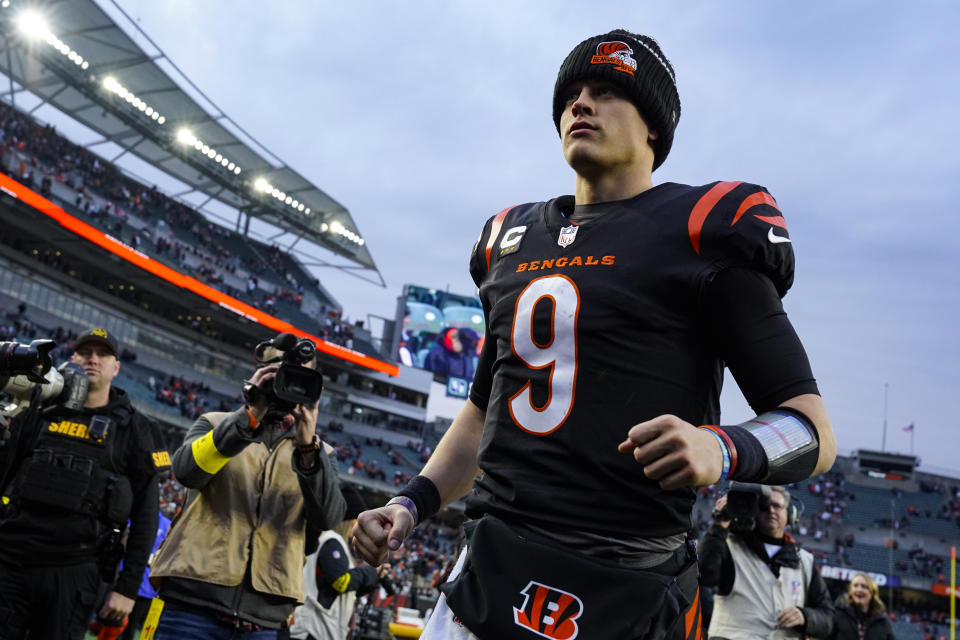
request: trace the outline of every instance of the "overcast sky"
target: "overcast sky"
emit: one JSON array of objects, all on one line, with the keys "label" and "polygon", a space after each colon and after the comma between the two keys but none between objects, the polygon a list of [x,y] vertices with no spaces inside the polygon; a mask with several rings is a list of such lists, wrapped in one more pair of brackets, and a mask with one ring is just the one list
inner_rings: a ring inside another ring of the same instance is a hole
[{"label": "overcast sky", "polygon": [[[122,0],[122,6],[167,55],[225,112],[279,157],[349,209],[389,286],[385,290],[333,272],[319,274],[350,317],[391,316],[404,282],[473,293],[467,269],[468,253],[486,218],[506,206],[572,192],[573,174],[563,161],[549,110],[553,85],[561,59],[580,39],[621,26],[657,38],[676,70],[683,109],[672,152],[653,180],[700,184],[718,180],[744,180],[766,185],[783,209],[797,253],[797,277],[784,303],[806,346],[842,450],[881,448],[885,384],[889,384],[887,448],[908,453],[912,442],[903,427],[915,423],[915,451],[927,466],[957,470],[958,442],[960,255],[956,231],[960,181],[958,102],[960,98],[960,5],[953,2],[635,2],[606,4],[549,0],[534,2],[330,2],[314,0]],[[738,422],[753,415],[730,382],[724,396],[725,422]]]}]

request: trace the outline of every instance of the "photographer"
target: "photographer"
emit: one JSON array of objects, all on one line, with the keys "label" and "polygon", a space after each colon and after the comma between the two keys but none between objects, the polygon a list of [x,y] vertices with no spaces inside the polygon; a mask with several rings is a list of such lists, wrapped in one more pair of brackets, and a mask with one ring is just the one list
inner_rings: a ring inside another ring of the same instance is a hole
[{"label": "photographer", "polygon": [[[95,328],[81,335],[74,344],[73,369],[63,369],[69,385],[86,386],[85,399],[69,404],[32,405],[11,421],[11,439],[6,446],[3,479],[4,498],[10,498],[0,523],[0,638],[82,638],[94,606],[100,580],[113,581],[118,562],[123,559],[123,568],[99,613],[102,619],[121,622],[131,611],[156,532],[158,512],[158,470],[168,468],[169,460],[158,426],[133,408],[125,392],[111,386],[119,370],[117,340],[103,328]],[[130,521],[126,547],[121,546],[121,536]]]},{"label": "photographer", "polygon": [[788,521],[790,496],[784,487],[734,483],[727,494],[718,498],[713,514],[714,521],[700,544],[701,585],[717,589],[709,631],[710,639],[746,639],[827,638],[831,632],[833,608],[828,591],[810,553],[800,547],[785,531]]},{"label": "photographer", "polygon": [[151,579],[165,603],[155,638],[183,640],[194,638],[275,638],[297,604],[303,602],[303,565],[321,532],[341,522],[345,507],[334,467],[315,433],[322,378],[316,370],[315,345],[282,333],[273,340],[259,345],[255,353],[261,365],[242,388],[247,405],[233,412],[206,413],[193,424],[173,459],[174,474],[188,490],[185,505],[152,563]]},{"label": "photographer", "polygon": [[357,565],[346,541],[358,515],[367,508],[362,497],[355,487],[343,484],[342,492],[347,505],[347,510],[343,521],[335,529],[324,532],[320,537],[318,550],[308,557],[304,570],[304,579],[306,590],[304,604],[296,609],[289,636],[296,640],[345,640],[349,632],[357,597],[370,593],[379,587],[382,579],[385,583],[385,588],[394,589],[385,577],[391,565],[385,564],[378,569],[367,565]]}]

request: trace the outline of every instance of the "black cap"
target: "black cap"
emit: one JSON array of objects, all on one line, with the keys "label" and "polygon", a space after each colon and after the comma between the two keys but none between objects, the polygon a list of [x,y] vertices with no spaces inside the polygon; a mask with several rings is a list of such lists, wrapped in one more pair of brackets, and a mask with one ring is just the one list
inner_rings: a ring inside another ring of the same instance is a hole
[{"label": "black cap", "polygon": [[632,33],[621,28],[608,33],[595,36],[583,41],[570,52],[562,64],[555,85],[553,100],[553,118],[559,133],[560,119],[565,107],[563,89],[575,81],[589,79],[608,81],[621,89],[629,100],[635,105],[650,129],[656,131],[658,138],[653,141],[654,157],[653,170],[663,163],[672,145],[675,128],[680,116],[680,101],[673,68],[655,40],[647,36]]},{"label": "black cap", "polygon": [[82,344],[91,343],[97,343],[107,348],[114,357],[118,357],[119,348],[118,341],[104,328],[97,327],[89,330],[78,337],[74,344],[74,351],[80,348]]}]

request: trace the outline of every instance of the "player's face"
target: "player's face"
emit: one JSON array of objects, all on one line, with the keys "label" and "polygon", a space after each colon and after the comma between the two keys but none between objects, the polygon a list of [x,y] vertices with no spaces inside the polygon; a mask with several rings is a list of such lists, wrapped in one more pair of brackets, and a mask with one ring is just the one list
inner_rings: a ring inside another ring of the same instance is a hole
[{"label": "player's face", "polygon": [[626,99],[621,91],[611,83],[592,80],[574,82],[565,89],[565,108],[561,116],[560,127],[564,156],[568,163],[578,174],[588,177],[598,177],[608,172],[628,171],[646,166],[649,172],[653,159],[653,150],[650,143],[657,136],[649,129],[633,103]]},{"label": "player's face", "polygon": [[758,515],[757,524],[761,532],[772,537],[778,538],[782,536],[787,523],[787,507],[784,494],[774,491],[771,495],[769,504],[767,508],[760,511]]},{"label": "player's face", "polygon": [[81,366],[87,374],[90,390],[98,390],[110,385],[113,379],[119,373],[119,363],[116,357],[105,347],[92,343],[87,343],[78,347],[71,358],[71,361]]}]

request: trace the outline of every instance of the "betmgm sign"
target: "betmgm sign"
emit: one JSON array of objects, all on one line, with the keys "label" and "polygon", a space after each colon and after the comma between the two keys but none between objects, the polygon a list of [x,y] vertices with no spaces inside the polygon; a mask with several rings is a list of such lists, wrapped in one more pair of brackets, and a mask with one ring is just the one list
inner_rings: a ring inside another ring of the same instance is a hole
[{"label": "betmgm sign", "polygon": [[879,587],[889,586],[898,588],[900,581],[898,576],[888,576],[884,574],[876,573],[868,571],[863,571],[853,568],[846,568],[827,565],[822,565],[820,569],[822,577],[827,578],[846,581],[850,581],[855,574],[862,573],[870,576]]}]

